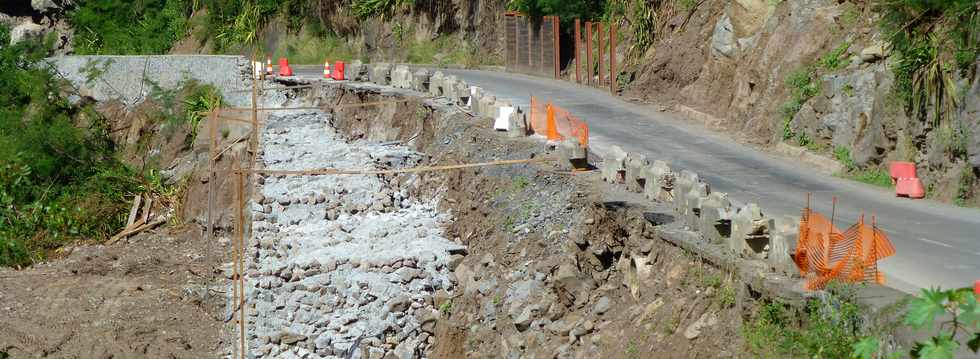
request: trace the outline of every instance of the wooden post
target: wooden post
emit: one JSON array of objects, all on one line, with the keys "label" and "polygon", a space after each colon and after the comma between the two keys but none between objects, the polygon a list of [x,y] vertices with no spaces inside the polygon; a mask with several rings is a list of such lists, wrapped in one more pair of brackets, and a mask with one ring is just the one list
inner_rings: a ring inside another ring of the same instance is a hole
[{"label": "wooden post", "polygon": [[609,53],[610,63],[609,65],[610,69],[609,73],[610,91],[613,96],[617,95],[616,94],[617,79],[616,68],[616,40],[617,35],[616,30],[617,27],[614,21],[610,23],[609,30],[609,42],[610,46]]},{"label": "wooden post", "polygon": [[545,66],[544,65],[544,58],[545,60],[543,49],[544,25],[546,18],[542,18],[542,20],[539,26],[538,38],[539,56],[539,73],[543,75]]},{"label": "wooden post", "polygon": [[552,16],[553,26],[553,34],[554,42],[553,40],[554,50],[554,69],[555,79],[560,79],[560,36],[559,38],[560,25],[559,16]]},{"label": "wooden post", "polygon": [[603,63],[605,46],[603,32],[603,27],[600,21],[597,25],[599,46],[598,61],[598,81],[597,86],[602,86],[604,83],[603,74],[604,76],[604,68]]},{"label": "wooden post", "polygon": [[586,22],[586,46],[587,68],[586,75],[587,73],[586,84],[591,86],[593,82],[593,72],[594,66],[593,61],[592,50],[593,46],[592,41],[593,36],[592,33],[593,24],[590,22]]},{"label": "wooden post", "polygon": [[576,76],[576,83],[581,84],[581,73],[580,71],[581,63],[580,59],[581,55],[580,45],[581,39],[581,26],[580,19],[576,18],[575,20],[574,37],[574,53]]},{"label": "wooden post", "polygon": [[527,23],[528,41],[528,46],[527,44],[528,51],[527,68],[524,72],[530,72],[533,67],[533,51],[531,51],[532,47],[533,39],[533,34],[531,21],[525,17],[525,22]]},{"label": "wooden post", "polygon": [[[209,241],[213,241],[214,239],[213,211],[214,193],[214,181],[216,180],[215,171],[215,156],[217,136],[217,126],[218,116],[213,110],[209,115],[208,119],[209,123],[209,159],[208,188],[207,231],[207,237]],[[220,107],[215,110],[220,112]]]},{"label": "wooden post", "polygon": [[236,274],[235,280],[238,282],[239,294],[238,300],[239,309],[240,351],[242,359],[247,358],[247,347],[245,331],[245,324],[247,319],[245,315],[245,291],[244,270],[245,226],[245,213],[244,209],[245,195],[245,172],[239,168],[237,175],[238,212],[238,233],[237,244],[234,249],[237,253]]}]

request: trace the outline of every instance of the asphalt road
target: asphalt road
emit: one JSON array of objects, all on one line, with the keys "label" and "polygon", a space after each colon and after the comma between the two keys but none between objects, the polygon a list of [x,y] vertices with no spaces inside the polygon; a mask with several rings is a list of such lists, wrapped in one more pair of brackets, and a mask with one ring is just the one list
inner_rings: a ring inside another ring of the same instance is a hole
[{"label": "asphalt road", "polygon": [[[484,88],[487,92],[526,108],[531,94],[543,99],[549,99],[589,123],[590,143],[605,146],[616,144],[627,150],[646,154],[648,158],[666,160],[674,170],[687,169],[699,173],[715,191],[726,192],[737,201],[758,203],[769,216],[798,215],[805,204],[807,192],[812,193],[812,207],[830,217],[832,196],[838,196],[836,223],[843,230],[865,213],[868,222],[872,214],[876,215],[879,227],[885,231],[896,247],[897,254],[882,261],[879,267],[886,275],[887,285],[908,292],[915,292],[919,288],[940,286],[944,288],[972,286],[980,277],[980,210],[961,208],[927,200],[913,200],[895,197],[892,191],[813,172],[805,165],[735,142],[721,133],[712,132],[670,114],[657,111],[654,107],[634,104],[609,95],[607,91],[586,87],[563,81],[499,72],[467,70],[442,70],[466,80],[468,84]],[[303,70],[301,75],[318,76],[311,70]]]}]

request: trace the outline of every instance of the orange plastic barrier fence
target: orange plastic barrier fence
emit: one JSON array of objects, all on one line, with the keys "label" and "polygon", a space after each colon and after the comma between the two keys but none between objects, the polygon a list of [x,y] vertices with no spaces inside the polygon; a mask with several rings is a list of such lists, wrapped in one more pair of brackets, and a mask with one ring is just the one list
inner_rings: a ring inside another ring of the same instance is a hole
[{"label": "orange plastic barrier fence", "polygon": [[569,137],[576,138],[582,147],[588,147],[589,133],[587,124],[573,115],[568,111],[550,102],[544,103],[532,95],[530,109],[530,125],[532,130],[537,134],[545,137],[550,141],[557,142]]},{"label": "orange plastic barrier fence", "polygon": [[863,215],[858,222],[842,233],[825,216],[811,210],[809,206],[803,210],[799,230],[799,240],[794,259],[802,275],[806,280],[805,287],[809,290],[823,289],[831,280],[846,282],[859,282],[872,281],[883,285],[886,278],[878,271],[877,261],[895,254],[895,249],[883,232],[876,227],[874,219],[871,226],[865,224]]}]

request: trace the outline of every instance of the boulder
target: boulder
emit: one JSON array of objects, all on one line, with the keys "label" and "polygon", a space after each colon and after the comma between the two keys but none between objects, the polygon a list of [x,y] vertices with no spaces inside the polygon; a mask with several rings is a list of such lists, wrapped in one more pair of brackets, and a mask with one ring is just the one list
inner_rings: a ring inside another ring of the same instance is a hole
[{"label": "boulder", "polygon": [[672,191],[674,184],[674,175],[669,166],[666,162],[659,160],[655,160],[652,166],[646,166],[644,171],[640,175],[645,178],[643,191],[644,195],[647,199],[661,201],[667,201],[672,200]]},{"label": "boulder", "polygon": [[643,192],[645,185],[646,178],[642,174],[643,170],[649,166],[650,164],[645,155],[630,152],[628,154],[624,163],[625,171],[624,179],[628,190],[632,192],[641,193]]},{"label": "boulder", "polygon": [[737,50],[737,44],[733,26],[730,18],[728,14],[724,14],[718,21],[715,26],[711,41],[711,49],[713,54],[717,56],[721,56],[730,58],[734,56]]},{"label": "boulder", "polygon": [[44,31],[43,27],[31,21],[25,21],[12,29],[10,33],[10,45],[13,45],[30,38],[36,38],[42,36]]},{"label": "boulder", "polygon": [[458,96],[457,92],[458,86],[455,84],[460,80],[454,75],[450,75],[445,77],[441,85],[440,85],[443,96],[448,99],[454,103],[458,103]]},{"label": "boulder", "polygon": [[627,154],[623,149],[616,145],[610,146],[603,159],[601,170],[601,176],[603,180],[609,183],[623,183],[625,178],[625,162]]},{"label": "boulder", "polygon": [[731,232],[731,204],[726,193],[720,192],[712,192],[708,196],[701,204],[700,215],[700,231],[703,237],[708,243],[719,244],[729,237]]}]

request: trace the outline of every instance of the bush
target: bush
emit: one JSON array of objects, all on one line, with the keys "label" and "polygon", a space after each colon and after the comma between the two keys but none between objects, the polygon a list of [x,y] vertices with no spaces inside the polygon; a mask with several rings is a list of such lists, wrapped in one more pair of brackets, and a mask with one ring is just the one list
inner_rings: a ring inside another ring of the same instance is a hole
[{"label": "bush", "polygon": [[[107,124],[92,108],[71,106],[61,94],[60,82],[40,61],[51,49],[36,41],[29,41],[0,48],[0,104],[0,241],[0,265],[26,265],[42,257],[45,251],[56,248],[69,240],[89,238],[104,238],[121,228],[126,210],[126,198],[140,190],[135,174],[113,156],[114,146],[108,136]],[[0,43],[7,43],[8,29],[0,27]]]},{"label": "bush", "polygon": [[70,14],[69,19],[72,25],[76,30],[74,39],[75,49],[78,54],[159,54],[168,52],[174,43],[187,35],[187,20],[192,10],[191,0],[148,0],[135,2],[115,0],[88,0],[79,2],[77,9]]}]

